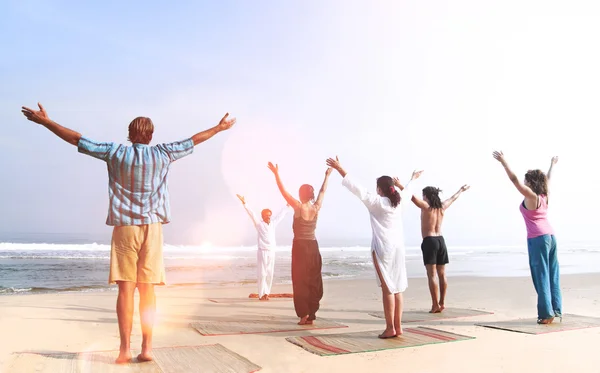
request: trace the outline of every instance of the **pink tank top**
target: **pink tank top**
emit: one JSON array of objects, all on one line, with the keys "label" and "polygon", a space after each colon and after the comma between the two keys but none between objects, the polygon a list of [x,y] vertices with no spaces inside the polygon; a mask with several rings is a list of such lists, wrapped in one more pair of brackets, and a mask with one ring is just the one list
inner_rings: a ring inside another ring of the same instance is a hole
[{"label": "pink tank top", "polygon": [[547,213],[548,207],[547,200],[547,196],[543,195],[539,195],[539,207],[535,210],[528,210],[525,206],[524,200],[520,206],[520,210],[524,218],[527,231],[527,238],[533,238],[548,234],[553,236],[554,232],[547,218]]}]

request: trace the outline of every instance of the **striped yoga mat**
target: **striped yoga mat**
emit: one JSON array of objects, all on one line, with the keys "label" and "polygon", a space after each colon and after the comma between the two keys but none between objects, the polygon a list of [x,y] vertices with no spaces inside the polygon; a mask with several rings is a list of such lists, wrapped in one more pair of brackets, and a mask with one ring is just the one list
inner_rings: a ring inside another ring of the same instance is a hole
[{"label": "striped yoga mat", "polygon": [[[452,308],[446,308],[443,312],[437,313],[430,313],[427,311],[416,310],[410,311],[404,311],[402,317],[402,322],[407,323],[413,322],[434,321],[454,318],[469,317],[494,314],[491,312],[472,309]],[[371,312],[369,315],[380,318],[385,318],[383,312]]]},{"label": "striped yoga mat", "polygon": [[[282,298],[289,299],[293,299],[293,294],[289,293],[277,293],[273,294],[269,294],[269,298],[273,299],[274,298],[278,298],[276,299]],[[249,296],[249,298],[253,298],[257,299],[259,298],[259,294],[255,293],[251,293]]]},{"label": "striped yoga mat", "polygon": [[271,301],[277,302],[280,301],[291,301],[294,297],[288,297],[283,294],[279,295],[274,295],[267,301],[259,301],[258,296],[254,296],[251,293],[247,298],[243,297],[239,298],[208,298],[209,301],[215,303],[225,303],[229,304],[236,303],[254,303],[259,304],[267,303]]},{"label": "striped yoga mat", "polygon": [[315,320],[313,325],[296,325],[300,318],[284,316],[256,316],[246,319],[239,319],[223,321],[204,321],[191,323],[190,326],[195,329],[201,334],[207,336],[229,335],[240,334],[253,334],[283,332],[291,332],[307,330],[327,329],[334,328],[344,328],[348,326],[333,321],[319,318]]},{"label": "striped yoga mat", "polygon": [[323,356],[368,352],[382,350],[421,346],[428,344],[433,344],[450,342],[473,339],[475,337],[465,336],[431,328],[419,327],[413,328],[403,328],[403,335],[395,338],[380,339],[376,336],[382,331],[373,331],[338,334],[331,334],[315,336],[293,337],[286,338],[286,340],[312,353]]},{"label": "striped yoga mat", "polygon": [[131,364],[119,365],[114,364],[118,351],[89,352],[75,353],[35,353],[31,352],[19,353],[7,367],[6,373],[34,372],[39,373],[85,373],[89,372],[118,373],[244,373],[258,372],[262,368],[219,344],[214,345],[159,348],[153,351],[154,361],[140,363],[134,360]]},{"label": "striped yoga mat", "polygon": [[564,314],[562,322],[556,317],[553,323],[544,325],[537,324],[537,319],[521,319],[504,321],[481,323],[477,323],[474,325],[485,327],[534,335],[582,329],[600,327],[600,318],[577,315],[569,314]]}]

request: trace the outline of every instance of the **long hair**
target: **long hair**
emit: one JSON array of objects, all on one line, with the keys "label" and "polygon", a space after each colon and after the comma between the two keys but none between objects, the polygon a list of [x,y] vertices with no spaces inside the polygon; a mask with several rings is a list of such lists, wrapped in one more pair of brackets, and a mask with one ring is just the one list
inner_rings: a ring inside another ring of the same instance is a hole
[{"label": "long hair", "polygon": [[534,170],[529,170],[525,175],[525,180],[529,186],[536,195],[548,195],[548,182],[546,174],[542,171],[538,169]]},{"label": "long hair", "polygon": [[396,189],[394,185],[393,179],[389,176],[382,176],[377,179],[377,186],[381,191],[384,197],[386,197],[390,200],[392,207],[396,208],[399,204],[401,200],[401,197],[399,193]]},{"label": "long hair", "polygon": [[444,206],[443,205],[440,199],[439,194],[441,191],[440,189],[432,186],[427,186],[422,190],[423,194],[427,199],[429,205],[431,209],[440,209]]},{"label": "long hair", "polygon": [[146,117],[136,117],[130,124],[128,130],[128,140],[132,143],[149,144],[152,138],[154,127],[153,123],[151,119]]}]

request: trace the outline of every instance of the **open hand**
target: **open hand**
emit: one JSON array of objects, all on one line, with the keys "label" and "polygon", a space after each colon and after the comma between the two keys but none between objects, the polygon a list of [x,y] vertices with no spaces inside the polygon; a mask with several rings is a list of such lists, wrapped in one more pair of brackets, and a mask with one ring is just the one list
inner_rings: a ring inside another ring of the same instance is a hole
[{"label": "open hand", "polygon": [[221,130],[221,131],[230,129],[236,122],[236,118],[228,119],[229,113],[226,113],[222,119],[220,121],[217,127]]},{"label": "open hand", "polygon": [[278,166],[276,163],[274,166],[272,162],[270,162],[268,163],[268,167],[274,174],[278,174]]},{"label": "open hand", "polygon": [[28,120],[40,124],[44,124],[49,122],[50,120],[44,108],[41,104],[42,103],[38,103],[39,111],[36,111],[32,109],[23,106],[22,108],[22,112]]},{"label": "open hand", "polygon": [[493,154],[494,159],[502,163],[506,160],[504,160],[504,155],[502,151],[494,151]]},{"label": "open hand", "polygon": [[245,204],[245,198],[242,196],[238,194],[236,194],[237,198],[241,200],[240,201],[243,203],[241,204]]},{"label": "open hand", "polygon": [[326,176],[329,176],[333,170],[334,169],[330,167],[326,169]]},{"label": "open hand", "polygon": [[415,180],[419,178],[424,171],[425,170],[418,171],[414,170],[412,175],[411,180]]},{"label": "open hand", "polygon": [[399,188],[403,188],[403,187],[398,177],[394,177],[393,180],[394,185]]},{"label": "open hand", "polygon": [[331,158],[328,158],[326,161],[327,166],[331,167],[330,168],[338,170],[341,169],[341,165],[339,161],[339,159],[336,155],[335,159]]},{"label": "open hand", "polygon": [[555,165],[558,161],[558,156],[554,156],[551,161],[552,165]]},{"label": "open hand", "polygon": [[467,191],[470,187],[469,185],[468,185],[464,185],[460,188],[461,192]]}]

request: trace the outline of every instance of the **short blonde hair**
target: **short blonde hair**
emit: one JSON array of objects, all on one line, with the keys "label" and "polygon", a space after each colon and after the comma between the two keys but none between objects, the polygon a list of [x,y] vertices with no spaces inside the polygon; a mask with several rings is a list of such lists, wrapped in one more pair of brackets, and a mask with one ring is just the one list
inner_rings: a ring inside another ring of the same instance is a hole
[{"label": "short blonde hair", "polygon": [[128,141],[134,143],[149,144],[152,138],[154,127],[153,123],[151,119],[146,117],[137,117],[130,123],[129,128]]}]

